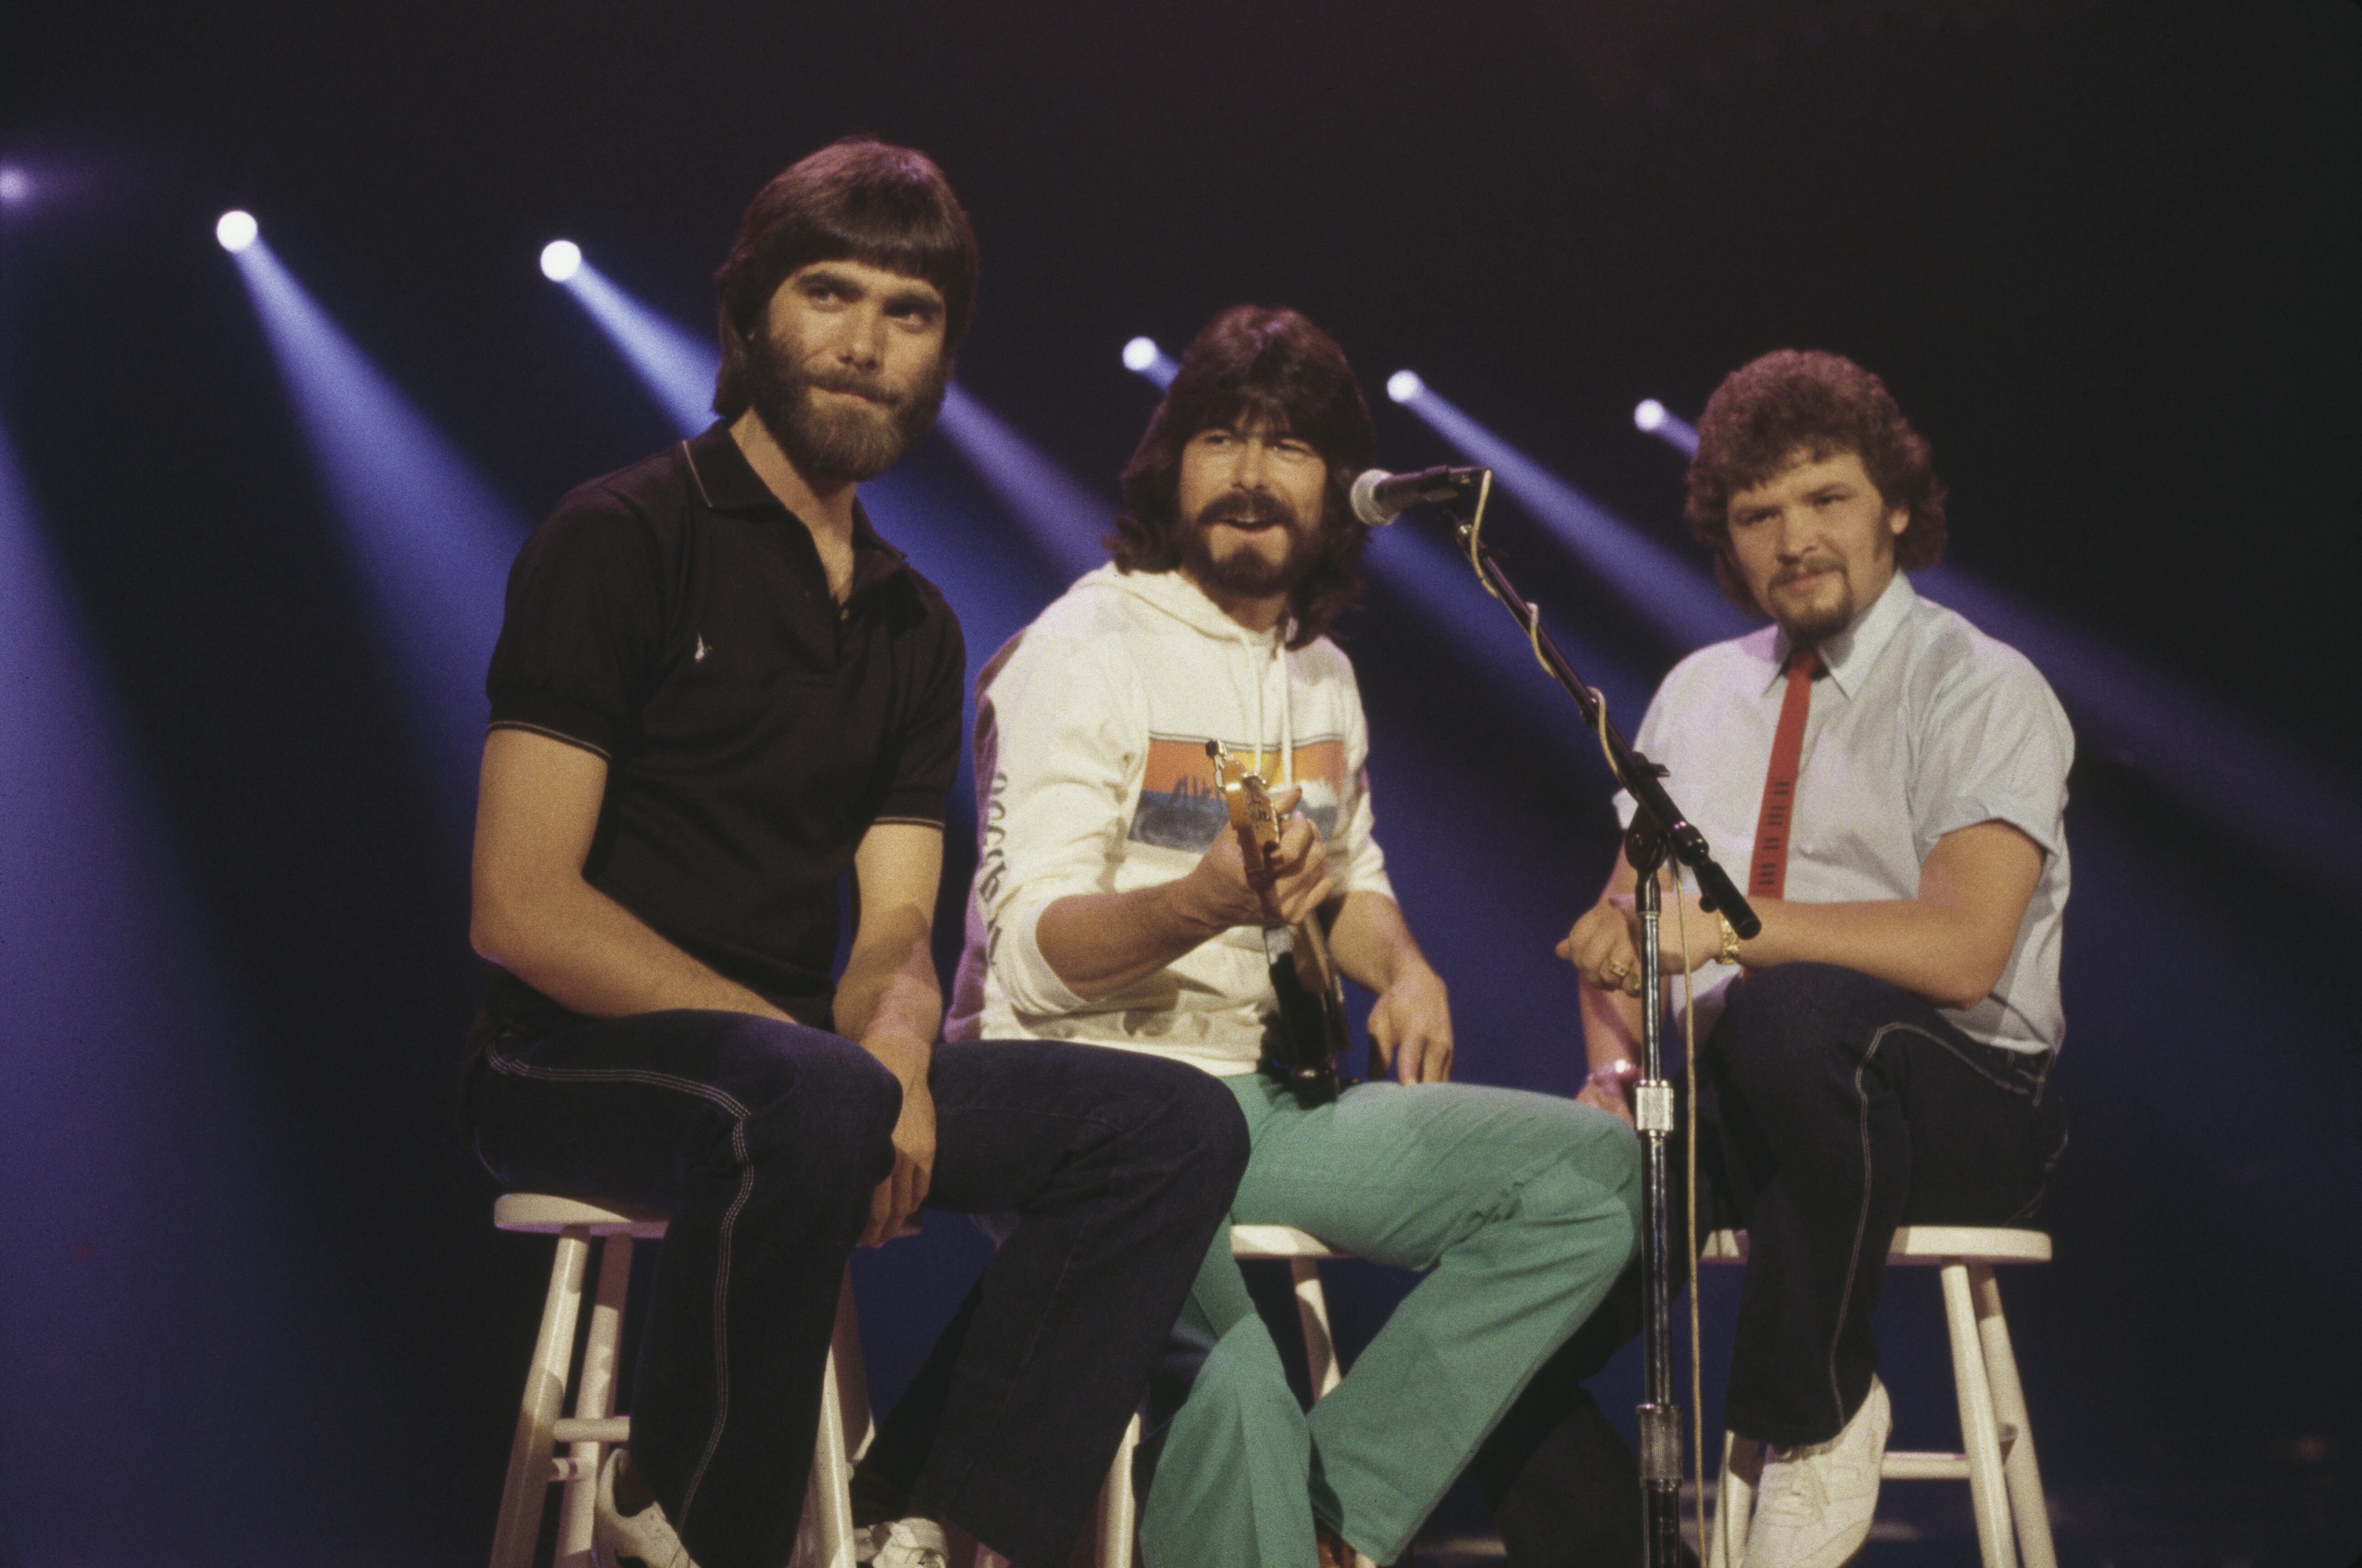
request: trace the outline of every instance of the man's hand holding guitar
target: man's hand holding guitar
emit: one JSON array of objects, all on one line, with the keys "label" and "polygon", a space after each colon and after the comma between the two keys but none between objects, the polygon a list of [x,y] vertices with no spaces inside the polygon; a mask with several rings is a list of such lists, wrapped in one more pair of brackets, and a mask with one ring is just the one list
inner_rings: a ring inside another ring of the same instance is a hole
[{"label": "man's hand holding guitar", "polygon": [[1220,834],[1184,881],[1187,900],[1209,928],[1296,926],[1310,918],[1333,894],[1319,831],[1308,817],[1292,811],[1302,792],[1293,785],[1272,793],[1270,805],[1280,826],[1275,850],[1253,864],[1238,834]]}]

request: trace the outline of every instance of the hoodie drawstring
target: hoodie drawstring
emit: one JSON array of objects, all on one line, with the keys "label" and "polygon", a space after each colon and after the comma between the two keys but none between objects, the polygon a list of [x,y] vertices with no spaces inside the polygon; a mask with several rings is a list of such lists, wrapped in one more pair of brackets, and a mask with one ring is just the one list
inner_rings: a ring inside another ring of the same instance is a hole
[{"label": "hoodie drawstring", "polygon": [[[1281,685],[1282,707],[1281,740],[1277,784],[1297,784],[1293,760],[1292,697],[1286,658],[1286,622],[1272,633],[1265,669],[1258,674],[1255,748],[1259,763],[1267,755],[1265,749],[1271,732],[1268,722],[1267,699],[1272,670],[1276,669]],[[1237,633],[1242,644],[1252,651],[1256,648],[1253,636],[1241,627]]]}]

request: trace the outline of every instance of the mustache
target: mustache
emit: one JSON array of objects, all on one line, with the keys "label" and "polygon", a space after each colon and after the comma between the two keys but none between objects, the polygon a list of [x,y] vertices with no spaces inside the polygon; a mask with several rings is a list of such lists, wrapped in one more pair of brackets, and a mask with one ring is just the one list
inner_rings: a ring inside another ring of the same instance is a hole
[{"label": "mustache", "polygon": [[1772,586],[1782,586],[1802,577],[1839,569],[1839,563],[1835,560],[1817,560],[1808,559],[1780,570],[1772,580]]},{"label": "mustache", "polygon": [[898,411],[910,400],[909,393],[896,390],[880,377],[866,376],[847,370],[830,373],[810,375],[804,378],[807,385],[813,389],[857,396],[891,411]]},{"label": "mustache", "polygon": [[1201,528],[1220,521],[1249,523],[1276,523],[1292,526],[1299,521],[1294,506],[1267,491],[1231,490],[1217,498],[1201,508],[1194,521]]}]

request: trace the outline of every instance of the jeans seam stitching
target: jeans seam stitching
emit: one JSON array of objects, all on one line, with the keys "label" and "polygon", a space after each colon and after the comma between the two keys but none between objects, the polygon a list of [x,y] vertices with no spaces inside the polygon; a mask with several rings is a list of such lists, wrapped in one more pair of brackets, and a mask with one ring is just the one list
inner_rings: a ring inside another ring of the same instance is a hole
[{"label": "jeans seam stitching", "polygon": [[749,1201],[756,1174],[745,1142],[743,1118],[732,1129],[733,1150],[743,1168],[738,1192],[720,1226],[714,1295],[715,1418],[706,1446],[684,1490],[680,1528],[684,1530],[698,1490],[723,1438],[729,1413],[729,1373],[727,1338],[727,1306],[733,1238],[735,1223]]},{"label": "jeans seam stitching", "polygon": [[1853,1078],[1858,1101],[1863,1193],[1833,1331],[1827,1365],[1834,1408],[1840,1431],[1847,1421],[1838,1372],[1838,1353],[1867,1227],[1871,1196],[1871,1153],[1868,1122],[1868,1099],[1862,1084],[1868,1068],[1889,1031],[1907,1025],[1891,1025],[1882,1026],[1871,1039]]},{"label": "jeans seam stitching", "polygon": [[516,1077],[562,1082],[631,1082],[672,1089],[704,1100],[722,1107],[742,1123],[752,1114],[748,1108],[723,1091],[689,1078],[634,1069],[566,1069],[539,1067],[505,1056],[494,1046],[487,1050],[487,1059],[496,1070]]},{"label": "jeans seam stitching", "polygon": [[1939,1035],[1905,1022],[1896,1022],[1882,1026],[1880,1035],[1894,1030],[1908,1032],[1943,1048],[1963,1066],[2003,1091],[2039,1102],[2039,1079],[2032,1087],[2023,1083],[2012,1083],[1962,1052],[1955,1045]]},{"label": "jeans seam stitching", "polygon": [[698,1490],[723,1436],[728,1416],[727,1306],[732,1240],[736,1221],[750,1199],[756,1173],[745,1140],[745,1124],[751,1113],[739,1101],[720,1089],[684,1077],[634,1069],[568,1069],[538,1067],[504,1055],[496,1044],[487,1049],[486,1058],[494,1069],[515,1077],[553,1082],[635,1083],[668,1089],[720,1105],[735,1118],[731,1132],[733,1152],[742,1169],[739,1190],[720,1227],[714,1298],[715,1415],[707,1443],[685,1489],[678,1528],[685,1530]]}]

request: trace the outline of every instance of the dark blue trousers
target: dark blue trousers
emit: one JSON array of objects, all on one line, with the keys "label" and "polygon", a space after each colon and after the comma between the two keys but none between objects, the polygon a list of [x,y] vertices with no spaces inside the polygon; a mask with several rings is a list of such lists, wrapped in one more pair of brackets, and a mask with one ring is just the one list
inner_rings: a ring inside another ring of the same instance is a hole
[{"label": "dark blue trousers", "polygon": [[[2054,1058],[2003,1051],[1961,1036],[1929,1002],[1885,982],[1836,965],[1799,964],[1770,968],[1739,985],[1700,1051],[1699,1157],[1701,1228],[1747,1227],[1750,1248],[1733,1346],[1725,1419],[1734,1431],[1786,1447],[1833,1438],[1866,1397],[1878,1354],[1871,1327],[1893,1230],[1904,1223],[1997,1225],[2023,1221],[2037,1207],[2067,1142],[2064,1108],[2048,1075]],[[1582,1386],[1642,1329],[1643,1283],[1637,1260],[1604,1304],[1530,1382],[1471,1466],[1517,1568],[1594,1568],[1640,1562],[1642,1536],[1638,1470],[1628,1447]],[[1682,1212],[1682,1161],[1673,1159],[1672,1212]],[[1686,1280],[1689,1258],[1671,1258],[1676,1289]]]},{"label": "dark blue trousers", "polygon": [[[875,1058],[835,1035],[740,1014],[681,1011],[569,1025],[537,1036],[495,1038],[470,1072],[468,1115],[480,1157],[506,1186],[661,1208],[670,1212],[634,1387],[634,1460],[701,1568],[778,1568],[791,1551],[817,1426],[820,1386],[842,1273],[877,1185],[890,1171],[900,1088]],[[979,1042],[940,1047],[930,1079],[939,1138],[928,1207],[1018,1216],[959,1321],[940,1438],[913,1489],[917,1501],[1027,1567],[1063,1564],[1248,1157],[1243,1118],[1222,1085],[1189,1066],[1088,1046]]]}]

